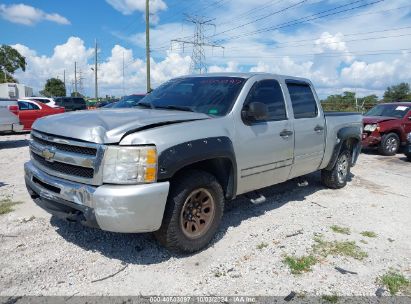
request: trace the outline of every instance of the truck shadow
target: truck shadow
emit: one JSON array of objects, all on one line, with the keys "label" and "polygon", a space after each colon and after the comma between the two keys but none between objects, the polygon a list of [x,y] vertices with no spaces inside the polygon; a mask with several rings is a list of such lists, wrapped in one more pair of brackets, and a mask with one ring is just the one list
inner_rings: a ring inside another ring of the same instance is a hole
[{"label": "truck shadow", "polygon": [[[184,258],[190,256],[179,254],[171,253],[160,245],[150,233],[140,234],[126,234],[107,232],[96,229],[88,228],[76,223],[72,223],[52,217],[50,222],[56,228],[56,232],[66,240],[88,251],[98,252],[107,257],[113,259],[118,259],[124,263],[146,265],[161,263],[171,258]],[[320,174],[317,172],[311,174],[260,190],[259,192],[266,197],[266,202],[259,205],[253,205],[245,195],[241,196],[230,202],[226,203],[225,211],[220,228],[209,246],[210,247],[221,240],[229,228],[239,226],[244,220],[261,215],[268,211],[274,210],[281,207],[291,201],[305,201],[307,196],[320,190],[325,189],[320,180]]]},{"label": "truck shadow", "polygon": [[0,150],[7,149],[19,148],[28,146],[29,142],[28,140],[24,139],[20,140],[14,140],[4,141],[0,141]]}]

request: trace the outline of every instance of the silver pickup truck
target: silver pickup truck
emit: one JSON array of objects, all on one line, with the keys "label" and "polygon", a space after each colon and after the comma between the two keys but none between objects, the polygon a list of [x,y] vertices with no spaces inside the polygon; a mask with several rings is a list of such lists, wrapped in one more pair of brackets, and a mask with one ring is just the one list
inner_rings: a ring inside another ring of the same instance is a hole
[{"label": "silver pickup truck", "polygon": [[[38,120],[34,125],[30,142],[31,160],[25,164],[25,180],[29,192],[36,203],[56,216],[108,231],[127,233],[153,232],[158,240],[169,249],[181,252],[195,252],[208,244],[217,230],[223,214],[224,202],[246,193],[319,170],[325,186],[338,189],[345,186],[350,172],[360,153],[362,128],[362,115],[341,113],[324,114],[311,82],[307,79],[269,74],[246,73],[242,74],[212,74],[180,77],[166,82],[134,105],[134,109],[121,109],[86,111],[56,115]],[[264,197],[254,193],[253,203],[264,202]]]}]

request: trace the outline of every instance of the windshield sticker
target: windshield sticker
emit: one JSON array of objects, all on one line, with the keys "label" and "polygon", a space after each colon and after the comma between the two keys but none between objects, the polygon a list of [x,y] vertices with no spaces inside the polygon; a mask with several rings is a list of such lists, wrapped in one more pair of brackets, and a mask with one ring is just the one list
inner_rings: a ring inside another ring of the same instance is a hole
[{"label": "windshield sticker", "polygon": [[205,79],[200,81],[201,84],[240,84],[244,81],[241,79],[234,79],[228,78],[230,79]]},{"label": "windshield sticker", "polygon": [[399,106],[395,109],[398,111],[404,111],[408,109],[408,107],[404,106]]},{"label": "windshield sticker", "polygon": [[217,114],[218,114],[218,109],[212,108],[213,109],[209,109],[208,114],[213,114],[211,115],[215,114],[214,115]]}]

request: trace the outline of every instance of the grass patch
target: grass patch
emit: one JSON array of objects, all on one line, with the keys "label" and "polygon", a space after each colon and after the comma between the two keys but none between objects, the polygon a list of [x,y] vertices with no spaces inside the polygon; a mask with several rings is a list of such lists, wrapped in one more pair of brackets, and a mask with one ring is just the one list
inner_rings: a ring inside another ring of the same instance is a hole
[{"label": "grass patch", "polygon": [[368,242],[362,239],[359,241],[364,244],[368,244]]},{"label": "grass patch", "polygon": [[329,255],[335,255],[346,256],[351,257],[358,260],[361,260],[367,257],[368,255],[366,252],[362,251],[360,247],[356,245],[355,241],[325,241],[319,238],[315,238],[314,241],[317,243],[313,245],[313,249],[315,253],[319,254],[325,257]]},{"label": "grass patch", "polygon": [[11,212],[15,210],[12,207],[16,205],[22,203],[20,202],[15,202],[9,199],[3,199],[1,200],[0,201],[0,215],[6,214]]},{"label": "grass patch", "polygon": [[256,248],[260,250],[264,249],[264,248],[268,247],[269,244],[264,242],[263,242],[259,244],[258,244]]},{"label": "grass patch", "polygon": [[321,299],[329,303],[337,303],[338,301],[338,296],[336,295],[323,295],[322,294]]},{"label": "grass patch", "polygon": [[350,229],[347,227],[343,227],[335,225],[331,225],[333,226],[330,226],[331,230],[336,233],[344,234],[349,235],[350,233]]},{"label": "grass patch", "polygon": [[311,255],[307,256],[303,256],[298,258],[293,256],[286,256],[284,260],[284,263],[288,265],[290,267],[292,275],[293,274],[301,274],[302,272],[306,272],[311,271],[311,266],[312,266],[317,263],[317,259],[314,256]]},{"label": "grass patch", "polygon": [[384,286],[388,289],[391,295],[395,295],[398,291],[402,290],[408,287],[409,289],[410,285],[410,281],[405,278],[402,274],[392,271],[389,272],[380,277],[380,280]]},{"label": "grass patch", "polygon": [[362,236],[366,237],[373,238],[377,237],[377,234],[375,232],[371,231],[364,231],[360,233]]}]

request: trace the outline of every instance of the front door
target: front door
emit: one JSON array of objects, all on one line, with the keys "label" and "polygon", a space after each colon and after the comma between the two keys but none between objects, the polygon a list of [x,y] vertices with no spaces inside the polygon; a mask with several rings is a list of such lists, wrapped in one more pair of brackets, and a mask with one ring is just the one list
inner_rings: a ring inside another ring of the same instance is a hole
[{"label": "front door", "polygon": [[37,118],[39,117],[40,113],[40,108],[36,105],[30,102],[22,101],[18,101],[19,109],[19,119],[21,123],[25,127],[22,129],[27,130],[31,130],[32,125]]},{"label": "front door", "polygon": [[307,174],[318,170],[323,158],[325,146],[325,119],[322,112],[320,111],[315,97],[310,84],[300,81],[290,80],[286,82],[294,114],[294,130],[295,134],[294,159],[294,163],[289,178],[291,178]]},{"label": "front door", "polygon": [[276,79],[257,81],[250,91],[244,103],[243,110],[252,102],[260,102],[266,104],[268,111],[268,118],[263,121],[255,121],[251,123],[243,120],[238,120],[236,127],[236,156],[238,160],[238,183],[237,194],[245,193],[257,189],[272,185],[286,180],[290,172],[293,156],[293,147],[294,143],[292,122],[288,118],[283,92],[280,85]]}]

